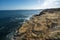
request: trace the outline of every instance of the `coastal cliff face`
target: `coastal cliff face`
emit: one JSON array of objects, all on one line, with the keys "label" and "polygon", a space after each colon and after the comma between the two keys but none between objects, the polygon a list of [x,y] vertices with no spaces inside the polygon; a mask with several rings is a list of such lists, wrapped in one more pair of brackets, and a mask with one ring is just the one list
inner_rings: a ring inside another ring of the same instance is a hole
[{"label": "coastal cliff face", "polygon": [[60,40],[60,9],[59,8],[57,9],[47,9],[43,10],[40,14],[32,16],[29,21],[28,21],[24,23],[23,23],[22,27],[19,28],[19,30],[17,30],[16,34],[14,36],[13,40]]}]

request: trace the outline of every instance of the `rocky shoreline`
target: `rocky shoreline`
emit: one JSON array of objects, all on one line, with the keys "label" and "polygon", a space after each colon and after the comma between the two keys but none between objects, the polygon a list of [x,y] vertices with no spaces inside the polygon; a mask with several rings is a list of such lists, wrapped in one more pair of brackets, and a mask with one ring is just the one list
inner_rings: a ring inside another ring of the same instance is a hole
[{"label": "rocky shoreline", "polygon": [[21,28],[18,29],[15,34],[13,38],[11,39],[14,40],[60,40],[60,8],[56,8],[54,9],[47,9],[43,10],[40,14],[32,16],[32,18],[30,18],[30,20],[24,23]]}]

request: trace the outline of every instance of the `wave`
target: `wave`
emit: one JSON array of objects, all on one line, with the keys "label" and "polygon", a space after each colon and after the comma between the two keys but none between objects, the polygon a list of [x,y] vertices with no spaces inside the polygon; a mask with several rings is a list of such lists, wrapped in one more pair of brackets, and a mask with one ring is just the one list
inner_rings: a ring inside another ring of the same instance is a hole
[{"label": "wave", "polygon": [[[0,17],[2,17],[0,18],[0,29],[1,31],[0,31],[0,38],[3,40],[4,39],[4,40],[6,39],[7,40],[10,39],[12,37],[15,30],[17,30],[17,28],[22,27],[20,25],[22,25],[25,22],[31,19],[30,18],[32,17],[32,15],[37,14],[37,11],[2,11]],[[1,36],[3,36],[4,38],[1,38]],[[3,14],[5,14],[4,16]],[[6,38],[4,39],[4,38]],[[1,35],[2,34],[2,35]]]}]

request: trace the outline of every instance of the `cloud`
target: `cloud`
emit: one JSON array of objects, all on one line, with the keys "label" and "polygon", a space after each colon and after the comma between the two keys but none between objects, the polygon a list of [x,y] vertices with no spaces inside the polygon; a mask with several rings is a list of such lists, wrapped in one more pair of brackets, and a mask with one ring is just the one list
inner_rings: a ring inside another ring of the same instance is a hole
[{"label": "cloud", "polygon": [[44,8],[42,9],[49,8],[55,8],[60,7],[60,0],[44,0],[44,1],[40,6],[40,8]]}]

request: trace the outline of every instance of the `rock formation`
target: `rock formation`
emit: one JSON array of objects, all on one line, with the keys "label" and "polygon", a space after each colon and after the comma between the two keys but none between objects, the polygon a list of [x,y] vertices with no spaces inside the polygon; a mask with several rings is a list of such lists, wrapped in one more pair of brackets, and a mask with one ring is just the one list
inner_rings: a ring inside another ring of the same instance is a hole
[{"label": "rock formation", "polygon": [[30,20],[26,22],[22,25],[23,26],[18,29],[20,30],[17,30],[16,34],[15,34],[13,39],[16,40],[60,40],[60,8],[56,8],[58,9],[47,9],[43,10],[40,14],[32,16],[32,18],[30,18]]}]

